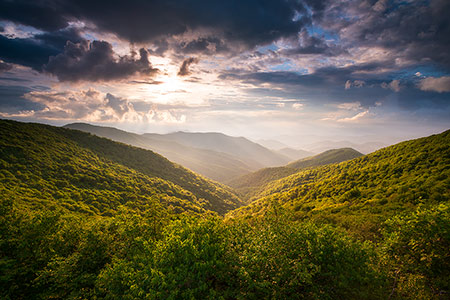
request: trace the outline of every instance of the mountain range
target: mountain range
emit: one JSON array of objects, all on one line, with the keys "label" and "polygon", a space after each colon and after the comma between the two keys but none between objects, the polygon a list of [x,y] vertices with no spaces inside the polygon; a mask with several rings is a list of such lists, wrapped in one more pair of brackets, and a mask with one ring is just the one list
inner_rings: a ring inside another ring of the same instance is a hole
[{"label": "mountain range", "polygon": [[[351,148],[335,149],[295,161],[281,167],[265,168],[229,181],[232,188],[204,177],[149,150],[125,144],[147,143],[147,137],[101,127],[96,129],[123,140],[118,142],[82,131],[39,124],[0,120],[0,299],[218,299],[441,299],[448,294],[450,270],[448,251],[450,232],[450,130],[433,136],[404,142],[364,155]],[[216,134],[203,142],[198,134],[177,133],[165,138],[164,142],[187,147],[202,145],[204,151],[216,151],[215,141],[237,141]],[[244,148],[267,153],[251,143]],[[176,142],[191,138],[189,146]]]},{"label": "mountain range", "polygon": [[96,126],[84,123],[74,123],[63,126],[66,128],[75,129],[87,132],[114,140],[157,152],[172,161],[180,164],[196,172],[214,180],[225,182],[239,176],[264,167],[282,165],[293,160],[294,155],[287,156],[270,150],[243,137],[232,137],[219,133],[194,133],[178,132],[167,134],[161,134],[147,133],[141,135],[120,130],[115,128]]}]

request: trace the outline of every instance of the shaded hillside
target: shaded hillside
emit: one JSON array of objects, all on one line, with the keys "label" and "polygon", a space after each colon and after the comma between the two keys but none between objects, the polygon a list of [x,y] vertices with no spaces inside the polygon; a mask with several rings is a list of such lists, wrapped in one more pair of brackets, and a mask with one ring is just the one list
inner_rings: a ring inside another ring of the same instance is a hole
[{"label": "shaded hillside", "polygon": [[227,188],[193,173],[153,152],[119,143],[79,131],[38,124],[32,124],[1,120],[0,125],[1,146],[0,151],[1,186],[2,194],[15,199],[27,206],[61,206],[67,209],[96,214],[111,214],[122,204],[140,209],[160,202],[166,207],[171,207],[178,211],[192,211],[201,212],[207,210],[223,213],[232,208],[236,208],[240,203],[239,199]]},{"label": "shaded hillside", "polygon": [[365,235],[375,234],[381,221],[405,211],[411,211],[419,205],[430,205],[449,201],[450,193],[450,130],[437,135],[405,142],[385,148],[365,156],[335,165],[330,165],[302,171],[277,181],[270,182],[262,188],[252,204],[241,209],[231,212],[229,216],[234,216],[263,213],[271,202],[275,201],[294,211],[297,218],[301,219],[305,218],[318,220],[329,223],[334,223]]},{"label": "shaded hillside", "polygon": [[286,164],[290,159],[280,154],[278,154],[266,148],[243,137],[233,137],[220,133],[211,132],[207,133],[177,132],[163,135],[159,134],[143,134],[145,136],[168,141],[172,141],[192,147],[197,148],[212,150],[229,154],[234,156],[245,162],[248,165],[256,170],[256,169],[264,167],[277,166]]},{"label": "shaded hillside", "polygon": [[229,154],[212,150],[196,148],[168,139],[162,138],[158,135],[153,135],[147,134],[141,135],[132,133],[109,127],[96,126],[84,123],[74,123],[63,126],[66,128],[76,129],[114,140],[157,152],[170,160],[179,164],[207,177],[218,181],[223,182],[252,171],[260,167],[260,164],[254,163],[250,165],[244,162],[237,157]]},{"label": "shaded hillside", "polygon": [[310,167],[315,167],[328,164],[340,162],[356,158],[362,156],[363,154],[351,148],[341,148],[339,149],[334,149],[326,151],[317,155],[292,162],[287,165],[287,167],[299,169],[302,169]]},{"label": "shaded hillside", "polygon": [[254,196],[263,190],[263,186],[268,183],[288,176],[298,172],[302,169],[330,164],[334,163],[338,163],[358,157],[362,156],[362,154],[351,148],[344,148],[342,149],[335,149],[291,163],[283,167],[265,168],[249,174],[244,175],[229,182],[227,184],[236,189],[242,196],[244,200],[249,200]]}]

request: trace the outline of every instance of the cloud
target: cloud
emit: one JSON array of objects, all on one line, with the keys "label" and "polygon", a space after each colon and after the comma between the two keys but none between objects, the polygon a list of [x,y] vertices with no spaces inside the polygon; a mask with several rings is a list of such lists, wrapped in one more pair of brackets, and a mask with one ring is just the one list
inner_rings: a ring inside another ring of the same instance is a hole
[{"label": "cloud", "polygon": [[146,1],[138,0],[104,2],[79,0],[50,0],[46,1],[0,1],[0,18],[27,25],[48,31],[60,30],[76,20],[93,24],[101,30],[113,33],[132,42],[147,42],[200,30],[213,32],[215,36],[222,36],[229,41],[236,41],[251,47],[257,45],[266,44],[283,37],[293,36],[297,34],[306,21],[295,17],[307,11],[304,3],[292,0],[278,1],[267,1],[249,0],[244,2],[240,1],[205,0],[197,1],[168,1],[164,0]]},{"label": "cloud", "polygon": [[352,117],[343,118],[339,119],[337,119],[337,122],[356,122],[360,120],[367,115],[368,115],[369,111],[367,110],[362,112],[361,112]]},{"label": "cloud", "polygon": [[184,60],[179,70],[178,75],[179,76],[186,76],[191,74],[189,67],[193,64],[198,63],[198,59],[193,57],[191,57],[189,58]]},{"label": "cloud", "polygon": [[293,103],[292,106],[292,108],[296,110],[300,110],[302,109],[304,105],[301,103]]},{"label": "cloud", "polygon": [[29,67],[38,71],[42,71],[43,65],[47,63],[50,56],[54,56],[57,55],[63,51],[67,41],[78,42],[83,41],[78,30],[74,28],[67,28],[56,32],[38,34],[30,38],[9,38],[0,34],[0,58],[6,62],[17,64]]},{"label": "cloud", "polygon": [[347,90],[351,88],[352,86],[358,88],[360,88],[364,86],[365,84],[365,82],[361,80],[355,80],[352,82],[351,80],[347,80],[345,83],[345,89]]},{"label": "cloud", "polygon": [[6,113],[14,113],[22,111],[37,110],[45,108],[41,104],[33,102],[23,98],[23,95],[32,91],[31,87],[27,87],[12,85],[0,85],[0,111]]},{"label": "cloud", "polygon": [[353,102],[349,103],[342,103],[337,105],[337,106],[339,109],[350,110],[357,110],[361,108],[361,103],[359,102]]},{"label": "cloud", "polygon": [[133,102],[123,98],[117,97],[109,93],[104,94],[94,89],[87,89],[89,90],[64,92],[50,91],[33,91],[26,93],[22,92],[22,100],[26,101],[27,109],[11,109],[7,111],[3,109],[0,115],[4,117],[21,117],[36,118],[52,120],[80,120],[92,122],[120,122],[143,123],[182,123],[186,121],[186,116],[169,107],[159,109],[157,104],[151,103],[139,103],[139,109],[135,108]]},{"label": "cloud", "polygon": [[298,40],[299,44],[296,47],[285,49],[279,52],[282,54],[289,55],[316,55],[320,54],[328,56],[335,56],[341,54],[346,53],[346,51],[338,45],[329,43],[326,42],[324,37],[313,36],[308,33],[307,30],[303,29],[298,36]]},{"label": "cloud", "polygon": [[450,76],[443,76],[441,77],[429,77],[421,80],[419,84],[419,88],[424,91],[432,91],[441,93],[446,92],[450,92]]},{"label": "cloud", "polygon": [[12,65],[4,62],[0,61],[0,72],[8,71],[8,70],[12,69]]},{"label": "cloud", "polygon": [[123,79],[135,75],[143,76],[148,78],[154,76],[159,70],[152,67],[148,58],[148,53],[145,49],[141,48],[139,52],[140,58],[135,58],[135,53],[128,55],[116,57],[117,56],[113,50],[112,45],[104,41],[96,41],[90,42],[85,40],[76,44],[69,41],[64,48],[64,52],[50,58],[48,64],[44,65],[44,70],[49,73],[56,76],[61,81],[68,81],[72,82],[85,81],[107,81]]},{"label": "cloud", "polygon": [[398,80],[392,80],[389,84],[385,82],[384,81],[381,85],[382,88],[386,89],[390,89],[396,92],[399,92],[401,89],[400,85],[400,81]]},{"label": "cloud", "polygon": [[200,37],[197,39],[195,39],[188,42],[182,41],[179,45],[178,50],[184,53],[199,53],[208,54],[221,53],[226,52],[230,50],[225,44],[223,40],[216,37]]},{"label": "cloud", "polygon": [[8,20],[26,25],[32,26],[39,29],[53,31],[67,27],[69,23],[74,18],[60,13],[64,6],[66,6],[64,2],[57,3],[57,1],[32,1],[20,0],[18,1],[0,1],[0,19]]},{"label": "cloud", "polygon": [[345,48],[367,47],[383,49],[390,56],[403,63],[416,64],[433,62],[450,69],[450,19],[450,2],[446,0],[435,0],[433,1],[393,1],[363,2],[359,5],[355,5],[353,1],[341,1],[327,7],[320,19],[315,20],[317,24],[326,30],[338,34],[341,42]]}]

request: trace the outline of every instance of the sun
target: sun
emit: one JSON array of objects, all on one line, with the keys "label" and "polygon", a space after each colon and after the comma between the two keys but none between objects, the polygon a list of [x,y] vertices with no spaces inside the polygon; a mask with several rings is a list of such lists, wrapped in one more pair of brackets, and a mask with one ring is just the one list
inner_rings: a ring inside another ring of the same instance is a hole
[{"label": "sun", "polygon": [[164,78],[161,78],[161,82],[160,87],[163,89],[161,90],[169,93],[174,92],[181,90],[185,87],[185,83],[176,76],[168,76]]}]

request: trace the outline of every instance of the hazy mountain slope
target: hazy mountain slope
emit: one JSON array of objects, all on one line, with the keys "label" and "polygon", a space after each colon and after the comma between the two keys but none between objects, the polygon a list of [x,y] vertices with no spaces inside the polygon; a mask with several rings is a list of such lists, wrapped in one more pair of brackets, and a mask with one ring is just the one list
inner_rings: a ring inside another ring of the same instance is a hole
[{"label": "hazy mountain slope", "polygon": [[161,202],[166,207],[172,206],[177,211],[194,211],[201,212],[207,209],[222,213],[241,204],[239,199],[227,188],[193,173],[153,152],[119,143],[79,131],[38,124],[31,124],[0,120],[0,136],[1,186],[2,194],[15,199],[28,206],[60,206],[89,213],[111,214],[122,204],[138,209]]},{"label": "hazy mountain slope", "polygon": [[376,234],[379,225],[383,220],[405,211],[411,211],[419,205],[430,205],[449,201],[450,193],[450,130],[437,135],[405,142],[379,150],[371,154],[335,165],[329,165],[303,171],[279,180],[267,184],[254,202],[244,208],[231,212],[229,216],[234,216],[263,213],[273,200],[294,211],[297,218],[303,218],[321,220],[325,222],[338,224],[342,226],[367,235]]},{"label": "hazy mountain slope", "polygon": [[372,142],[356,143],[348,141],[333,141],[327,140],[313,143],[308,145],[304,145],[302,148],[315,153],[320,153],[331,149],[342,148],[352,148],[364,154],[372,153],[373,152],[384,147],[388,146],[388,144],[381,142],[376,141]]},{"label": "hazy mountain slope", "polygon": [[291,159],[292,161],[297,160],[308,157],[312,156],[315,154],[313,152],[307,151],[300,149],[287,148],[283,148],[276,151],[276,152],[285,156]]},{"label": "hazy mountain slope", "polygon": [[255,142],[269,149],[276,150],[283,149],[281,148],[286,148],[289,147],[285,144],[276,140],[270,139],[259,139],[255,141]]},{"label": "hazy mountain slope", "polygon": [[143,135],[152,138],[173,141],[192,147],[212,150],[229,154],[234,156],[243,161],[252,168],[257,169],[262,167],[277,166],[286,164],[290,159],[284,155],[278,154],[260,145],[242,137],[233,137],[220,133],[199,133],[177,132],[163,135],[159,134],[145,134]]},{"label": "hazy mountain slope", "polygon": [[334,149],[326,151],[317,155],[292,162],[287,165],[287,167],[299,169],[302,169],[310,167],[315,167],[328,164],[340,162],[348,160],[362,156],[363,154],[351,148],[342,148],[340,149]]},{"label": "hazy mountain slope", "polygon": [[249,200],[254,196],[260,192],[262,187],[269,182],[283,178],[299,172],[302,169],[312,167],[316,167],[328,164],[338,163],[358,157],[362,156],[362,154],[351,148],[346,148],[342,149],[335,149],[291,163],[283,167],[267,168],[261,169],[255,172],[241,176],[229,182],[228,185],[236,189],[244,200]]},{"label": "hazy mountain slope", "polygon": [[76,129],[114,140],[157,152],[170,160],[212,179],[223,182],[249,172],[255,170],[255,166],[251,167],[234,156],[224,153],[211,150],[195,148],[170,140],[163,139],[156,135],[152,137],[149,135],[140,135],[109,127],[96,126],[84,123],[74,123],[63,126],[66,128]]}]

